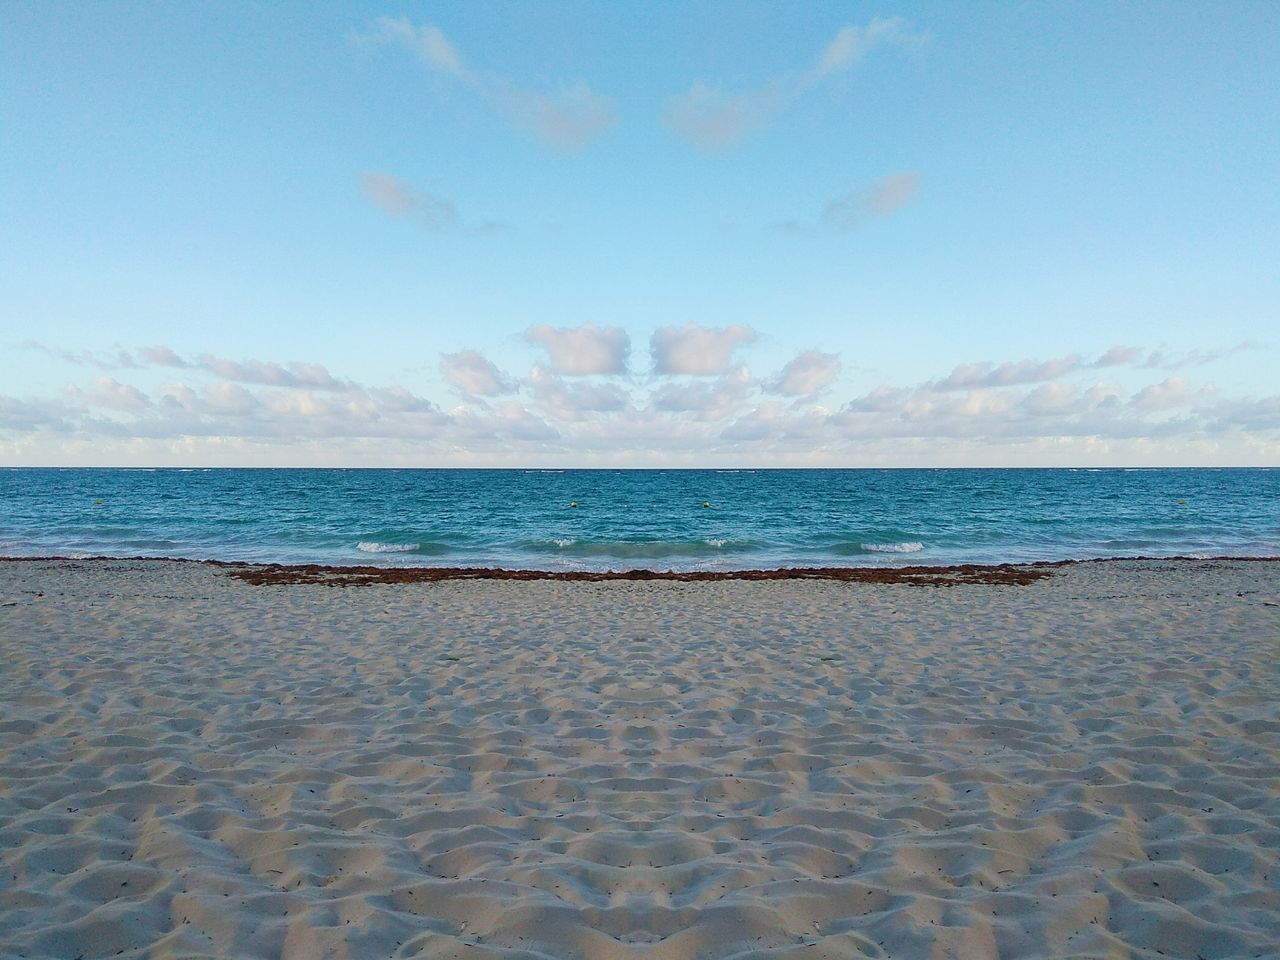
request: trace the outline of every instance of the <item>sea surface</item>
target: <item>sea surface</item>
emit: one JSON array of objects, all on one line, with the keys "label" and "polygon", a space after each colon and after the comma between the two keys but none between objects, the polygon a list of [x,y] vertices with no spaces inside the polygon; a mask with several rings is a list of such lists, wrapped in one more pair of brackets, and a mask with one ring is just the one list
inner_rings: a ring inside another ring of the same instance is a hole
[{"label": "sea surface", "polygon": [[0,469],[0,556],[154,556],[265,562],[582,569],[731,569],[791,566],[868,566],[1075,559],[1117,556],[1280,556],[1280,469],[673,470],[669,471],[554,470],[162,469]]}]

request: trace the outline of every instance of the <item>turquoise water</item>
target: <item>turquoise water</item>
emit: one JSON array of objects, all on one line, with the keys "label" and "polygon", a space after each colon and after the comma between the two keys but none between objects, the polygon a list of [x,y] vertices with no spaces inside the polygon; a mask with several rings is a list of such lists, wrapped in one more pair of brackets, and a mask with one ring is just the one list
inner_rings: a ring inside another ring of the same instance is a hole
[{"label": "turquoise water", "polygon": [[0,469],[0,556],[153,556],[277,562],[518,567],[544,569],[720,569],[826,565],[853,566],[1021,561],[1136,555],[1280,555],[1280,469],[1064,470],[744,470],[624,471]]}]

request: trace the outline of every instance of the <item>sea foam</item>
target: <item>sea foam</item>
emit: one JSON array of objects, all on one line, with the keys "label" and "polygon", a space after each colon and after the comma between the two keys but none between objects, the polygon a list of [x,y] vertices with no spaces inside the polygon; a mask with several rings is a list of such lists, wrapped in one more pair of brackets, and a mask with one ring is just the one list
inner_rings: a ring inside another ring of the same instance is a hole
[{"label": "sea foam", "polygon": [[923,543],[916,541],[888,543],[864,543],[860,544],[861,549],[871,552],[890,553],[913,553],[921,551],[924,547]]},{"label": "sea foam", "polygon": [[362,541],[357,544],[358,551],[369,553],[405,553],[412,552],[421,548],[419,543],[382,543],[374,541]]}]

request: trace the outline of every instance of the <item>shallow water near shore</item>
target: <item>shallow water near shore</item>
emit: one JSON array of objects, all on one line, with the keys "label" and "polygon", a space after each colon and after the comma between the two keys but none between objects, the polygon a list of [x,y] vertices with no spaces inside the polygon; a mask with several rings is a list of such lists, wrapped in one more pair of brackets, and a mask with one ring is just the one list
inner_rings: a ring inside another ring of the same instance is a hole
[{"label": "shallow water near shore", "polygon": [[414,566],[492,566],[552,570],[660,569],[721,570],[800,566],[876,566],[1037,561],[1137,555],[1280,555],[1280,469],[682,470],[11,469],[0,471],[0,556],[147,556],[245,561]]}]

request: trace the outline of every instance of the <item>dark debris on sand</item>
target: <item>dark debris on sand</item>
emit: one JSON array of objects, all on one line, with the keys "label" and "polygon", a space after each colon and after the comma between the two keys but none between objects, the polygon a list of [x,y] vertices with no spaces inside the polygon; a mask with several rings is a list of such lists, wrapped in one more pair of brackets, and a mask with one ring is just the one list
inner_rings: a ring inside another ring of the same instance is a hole
[{"label": "dark debris on sand", "polygon": [[769,570],[708,571],[656,571],[644,569],[621,571],[547,571],[492,568],[394,568],[367,566],[286,565],[272,564],[231,569],[228,575],[257,586],[302,584],[321,584],[331,586],[354,586],[466,580],[560,581],[575,582],[648,581],[695,582],[782,580],[819,580],[880,584],[905,584],[921,586],[948,586],[965,584],[1026,585],[1051,576],[1053,564],[1030,566],[996,565],[919,566],[892,568],[784,568]]}]

